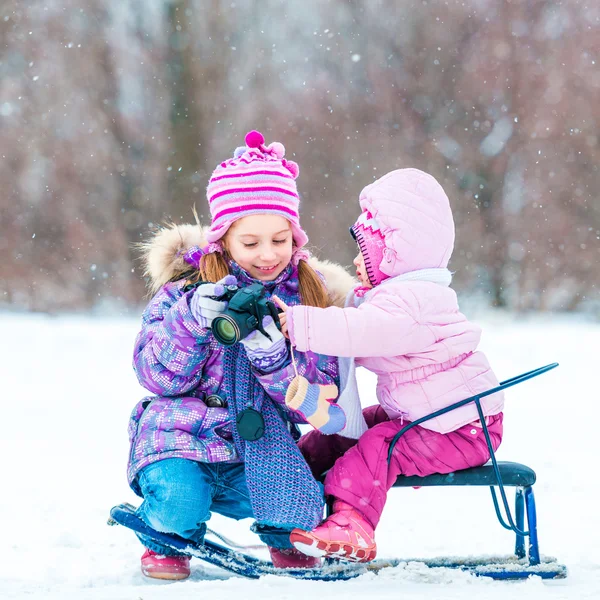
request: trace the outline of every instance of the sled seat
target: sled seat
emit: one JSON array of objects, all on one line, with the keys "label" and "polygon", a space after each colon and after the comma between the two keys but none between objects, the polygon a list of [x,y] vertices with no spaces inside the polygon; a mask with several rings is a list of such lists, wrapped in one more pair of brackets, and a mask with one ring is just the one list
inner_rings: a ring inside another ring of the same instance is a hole
[{"label": "sled seat", "polygon": [[[446,474],[435,474],[423,477],[413,476],[399,476],[393,487],[478,486],[486,486],[490,488],[497,518],[503,527],[514,532],[516,536],[514,553],[519,560],[527,558],[530,566],[540,565],[541,561],[537,531],[537,520],[533,486],[536,481],[536,473],[529,467],[520,463],[496,460],[490,442],[489,446],[492,453],[492,460],[483,466],[453,472]],[[514,521],[508,506],[504,487],[515,487],[515,512]],[[502,515],[495,488],[499,489],[508,524]],[[527,517],[528,531],[525,531],[525,514]]]},{"label": "sled seat", "polygon": [[[497,478],[492,462],[482,466],[453,472],[446,474],[435,474],[423,477],[415,476],[399,476],[393,487],[417,487],[440,486],[497,486]],[[523,486],[522,487],[532,486],[536,480],[536,473],[527,466],[519,463],[506,461],[498,461],[497,464],[503,485],[511,487]]]},{"label": "sled seat", "polygon": [[[540,557],[537,533],[537,521],[533,485],[536,480],[535,471],[521,463],[497,461],[481,405],[481,399],[544,373],[558,366],[557,362],[522,374],[502,382],[496,387],[470,397],[409,423],[395,435],[391,442],[388,453],[388,462],[390,462],[397,442],[406,431],[424,422],[471,403],[475,404],[485,437],[491,461],[483,466],[444,474],[435,474],[424,477],[412,476],[399,476],[393,487],[473,486],[489,486],[497,517],[502,527],[516,533],[515,554],[518,558],[527,558],[531,566],[540,565]],[[509,506],[504,487],[516,487],[514,519]],[[500,496],[504,512],[503,516],[496,493],[496,487]],[[525,513],[527,517],[528,530],[525,529]],[[525,541],[528,537],[528,549]]]}]

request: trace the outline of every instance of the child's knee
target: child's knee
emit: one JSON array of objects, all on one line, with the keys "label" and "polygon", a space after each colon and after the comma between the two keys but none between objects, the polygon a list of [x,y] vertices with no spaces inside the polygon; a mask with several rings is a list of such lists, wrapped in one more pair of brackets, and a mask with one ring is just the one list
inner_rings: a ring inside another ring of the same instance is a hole
[{"label": "child's knee", "polygon": [[186,497],[184,488],[180,489],[176,487],[164,491],[160,498],[149,496],[145,498],[144,516],[147,523],[158,531],[174,533],[188,538],[191,533],[201,528],[210,516],[209,489],[206,490],[206,499],[196,493]]},{"label": "child's knee", "polygon": [[145,521],[152,527],[158,531],[182,534],[199,528],[210,517],[211,488],[193,464],[175,463],[164,467],[182,467],[178,469],[151,466],[141,472],[139,480],[144,500],[141,510]]},{"label": "child's knee", "polygon": [[371,428],[380,423],[390,420],[388,416],[385,412],[383,408],[378,404],[367,407],[363,411],[363,415],[368,427]]},{"label": "child's knee", "polygon": [[320,452],[323,447],[327,445],[327,437],[319,431],[314,430],[308,432],[302,436],[298,442],[298,447],[305,458],[309,458]]}]

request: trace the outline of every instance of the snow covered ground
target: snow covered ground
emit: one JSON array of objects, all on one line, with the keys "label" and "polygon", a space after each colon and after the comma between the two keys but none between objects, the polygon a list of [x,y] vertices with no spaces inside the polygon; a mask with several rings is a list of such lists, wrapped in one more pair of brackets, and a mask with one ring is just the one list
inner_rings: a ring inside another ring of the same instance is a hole
[{"label": "snow covered ground", "polygon": [[[444,600],[473,596],[480,600],[504,599],[510,593],[526,595],[529,600],[600,598],[600,478],[597,473],[600,414],[597,383],[600,324],[555,317],[523,319],[493,314],[479,320],[484,326],[484,346],[501,380],[556,360],[561,368],[509,390],[505,418],[505,438],[498,458],[523,462],[537,470],[536,494],[542,554],[557,556],[570,569],[567,580],[544,582],[536,578],[516,583],[496,582],[442,569],[432,571],[412,563],[345,583],[300,582],[272,576],[256,581],[244,580],[194,561],[190,580],[172,584],[146,580],[139,571],[140,544],[126,528],[105,526],[110,506],[123,501],[140,502],[126,484],[125,465],[128,450],[126,428],[130,410],[142,393],[129,364],[138,320],[76,317],[50,317],[4,314],[0,316],[0,361],[4,391],[0,440],[1,471],[0,598],[151,600],[155,599],[246,598],[419,598],[428,597]],[[405,557],[510,553],[513,543],[512,535],[497,524],[487,489],[393,489],[378,532],[379,556]],[[216,516],[210,521],[213,528],[243,543],[257,543],[257,538],[248,531],[249,521],[235,522]],[[367,405],[373,403],[373,377],[361,371],[358,378]]]}]

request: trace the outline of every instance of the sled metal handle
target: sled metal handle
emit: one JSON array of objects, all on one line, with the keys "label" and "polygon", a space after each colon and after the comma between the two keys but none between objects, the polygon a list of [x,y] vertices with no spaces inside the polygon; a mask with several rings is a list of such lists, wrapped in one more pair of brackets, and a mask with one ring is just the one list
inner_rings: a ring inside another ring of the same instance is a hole
[{"label": "sled metal handle", "polygon": [[[542,374],[557,367],[559,363],[555,362],[513,377],[502,382],[497,386],[458,402],[420,418],[410,423],[398,432],[392,439],[388,453],[388,464],[391,459],[396,443],[404,433],[413,427],[431,419],[435,418],[472,402],[475,402],[483,398]],[[483,420],[482,424],[486,430],[485,420]]]},{"label": "sled metal handle", "polygon": [[408,424],[395,435],[391,442],[388,454],[388,465],[391,460],[394,448],[397,442],[403,434],[414,426],[463,406],[471,402],[475,403],[485,437],[498,487],[507,518],[508,524],[503,520],[495,492],[494,486],[490,486],[497,518],[504,528],[511,530],[521,537],[529,536],[529,531],[523,531],[515,524],[509,507],[502,479],[481,405],[480,400],[482,398],[542,374],[557,367],[559,363],[555,362],[508,379],[502,382],[496,387],[434,412]]}]

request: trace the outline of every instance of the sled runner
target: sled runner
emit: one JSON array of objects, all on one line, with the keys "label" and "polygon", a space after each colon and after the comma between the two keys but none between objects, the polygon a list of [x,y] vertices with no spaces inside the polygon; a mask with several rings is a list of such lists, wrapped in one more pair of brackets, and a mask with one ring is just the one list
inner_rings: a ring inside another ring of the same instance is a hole
[{"label": "sled runner", "polygon": [[147,525],[135,514],[135,507],[127,503],[114,506],[110,512],[109,525],[121,524],[137,532],[145,535],[164,545],[246,578],[255,579],[268,574],[289,576],[298,579],[327,581],[351,579],[365,573],[374,572],[386,567],[399,565],[399,561],[376,560],[368,564],[340,563],[325,566],[319,569],[276,569],[271,562],[233,550],[210,540],[206,540],[201,544],[195,544],[176,535],[158,532]]},{"label": "sled runner", "polygon": [[[269,562],[234,550],[207,539],[201,544],[195,544],[176,535],[156,532],[135,515],[135,506],[124,504],[113,507],[108,524],[119,524],[150,537],[160,543],[241,576],[254,579],[269,574],[292,577],[297,579],[329,581],[350,579],[366,573],[416,561],[432,568],[436,567],[456,569],[500,580],[523,579],[533,575],[546,579],[567,577],[567,569],[553,558],[540,556],[537,532],[537,521],[533,488],[536,478],[535,472],[523,464],[512,462],[497,462],[480,404],[482,398],[527,380],[555,368],[559,363],[553,363],[503,381],[499,386],[464,400],[410,423],[397,434],[391,443],[388,461],[398,440],[409,429],[425,421],[472,402],[476,405],[491,456],[490,462],[483,466],[442,475],[438,474],[422,477],[399,476],[393,487],[468,486],[489,486],[498,520],[503,527],[514,532],[516,536],[514,555],[471,558],[398,559],[376,560],[366,564],[341,562],[328,559],[323,567],[318,569],[277,569]],[[514,519],[510,509],[505,487],[516,487]]]}]

